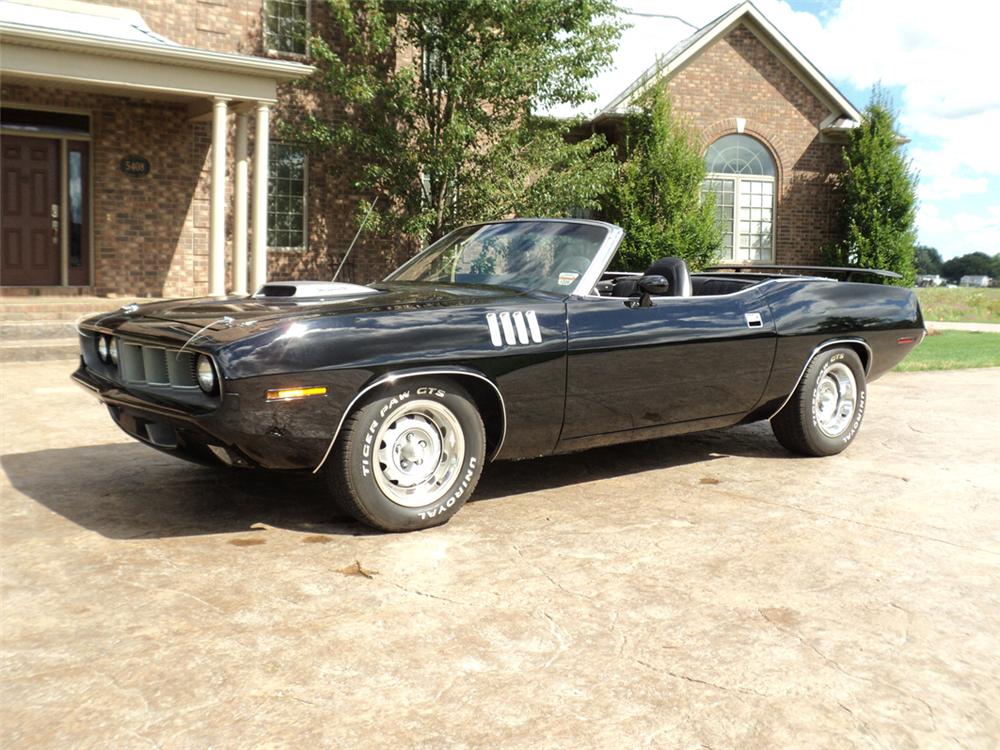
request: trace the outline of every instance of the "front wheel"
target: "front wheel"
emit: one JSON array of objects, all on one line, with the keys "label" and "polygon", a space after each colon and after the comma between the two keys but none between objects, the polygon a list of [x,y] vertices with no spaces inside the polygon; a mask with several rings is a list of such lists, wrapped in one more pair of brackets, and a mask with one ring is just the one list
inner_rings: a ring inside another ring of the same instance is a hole
[{"label": "front wheel", "polygon": [[771,419],[771,426],[776,437],[783,446],[794,452],[811,456],[827,456],[840,453],[853,441],[860,427],[864,413],[867,393],[864,369],[856,352],[846,348],[836,348],[821,352],[810,363],[794,393],[779,413]]},{"label": "front wheel", "polygon": [[426,528],[445,523],[461,508],[473,492],[481,474],[485,453],[485,434],[482,420],[474,402],[465,390],[448,380],[421,378],[408,381],[371,399],[353,413],[345,423],[326,472],[334,496],[344,511],[361,522],[386,531],[402,531]]}]

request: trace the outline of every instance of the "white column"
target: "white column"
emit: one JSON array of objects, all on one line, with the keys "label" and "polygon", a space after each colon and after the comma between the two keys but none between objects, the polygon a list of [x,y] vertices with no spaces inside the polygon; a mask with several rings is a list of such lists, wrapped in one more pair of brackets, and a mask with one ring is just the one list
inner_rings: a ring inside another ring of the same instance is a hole
[{"label": "white column", "polygon": [[267,193],[269,170],[269,104],[259,102],[256,107],[253,186],[252,191],[252,246],[250,268],[250,288],[253,293],[267,281]]},{"label": "white column", "polygon": [[248,190],[248,115],[244,112],[239,112],[236,117],[234,187],[235,201],[233,214],[234,232],[232,267],[233,278],[232,293],[238,295],[245,295],[247,290],[248,217],[247,212]]},{"label": "white column", "polygon": [[209,295],[220,296],[225,294],[225,259],[224,255],[225,237],[225,176],[226,154],[227,100],[217,97],[213,100],[212,117],[211,168],[210,203],[209,270]]}]

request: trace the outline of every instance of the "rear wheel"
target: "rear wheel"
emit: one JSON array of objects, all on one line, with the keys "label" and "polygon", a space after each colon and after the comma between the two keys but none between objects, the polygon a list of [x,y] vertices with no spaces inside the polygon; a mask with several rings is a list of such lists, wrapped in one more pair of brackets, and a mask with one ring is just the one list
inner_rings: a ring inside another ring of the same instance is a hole
[{"label": "rear wheel", "polygon": [[326,475],[336,499],[344,511],[360,522],[388,531],[416,530],[443,524],[455,514],[473,493],[481,473],[485,452],[485,435],[483,423],[473,400],[460,386],[447,380],[423,378],[408,381],[368,401],[347,419],[327,468]]},{"label": "rear wheel", "polygon": [[856,352],[845,348],[825,350],[816,356],[807,368],[798,386],[785,406],[771,421],[773,432],[783,446],[794,452],[812,456],[829,456],[843,451],[855,438],[863,418],[867,393],[864,369]]}]

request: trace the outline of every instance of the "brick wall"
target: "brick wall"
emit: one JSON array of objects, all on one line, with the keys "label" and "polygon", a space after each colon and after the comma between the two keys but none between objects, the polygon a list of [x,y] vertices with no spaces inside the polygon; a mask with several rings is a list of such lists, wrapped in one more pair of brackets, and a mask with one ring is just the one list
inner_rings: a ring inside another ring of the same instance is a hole
[{"label": "brick wall", "polygon": [[[92,137],[95,291],[100,294],[187,296],[207,293],[210,166],[210,125],[190,121],[185,104],[85,93],[41,86],[3,85],[3,102],[90,110],[92,118]],[[311,153],[308,162],[308,249],[269,251],[269,278],[330,278],[354,235],[356,206],[369,200],[352,187],[356,164],[321,153]],[[152,30],[181,44],[234,53],[262,55],[261,0],[103,0],[108,4],[138,10]],[[271,115],[271,142],[289,140],[284,126],[300,122],[306,113],[334,121],[346,116],[341,103],[284,85]],[[340,280],[362,282],[379,279],[413,251],[412,246],[362,236],[341,273]],[[230,117],[226,166],[226,278],[231,281],[234,118]],[[336,41],[325,2],[312,2],[310,11],[312,31]],[[117,165],[126,154],[139,154],[151,161],[151,174],[141,178],[125,176]],[[250,133],[251,175],[254,133],[251,115]]]},{"label": "brick wall", "polygon": [[[4,85],[2,95],[4,102],[88,109],[92,115],[94,250],[96,285],[98,293],[167,296],[207,293],[210,126],[190,121],[185,105],[32,86]],[[740,26],[707,49],[673,77],[668,85],[677,111],[693,120],[707,144],[719,136],[736,131],[735,117],[747,118],[746,132],[763,140],[771,149],[778,165],[775,235],[776,261],[790,263],[815,262],[822,247],[836,237],[832,216],[832,175],[839,167],[839,146],[822,142],[817,128],[829,111],[747,28]],[[358,206],[369,199],[353,187],[358,164],[323,153],[311,153],[308,164],[308,249],[269,251],[269,278],[330,278],[356,231],[354,219]],[[261,55],[261,0],[110,0],[112,4],[138,9],[153,30],[178,42],[226,52]],[[365,234],[353,252],[340,279],[359,282],[376,280],[415,251],[411,242],[373,239]],[[301,122],[306,113],[335,122],[347,116],[340,101],[284,86],[272,114],[272,141],[290,140],[284,126]],[[119,159],[135,152],[150,160],[153,172],[143,179],[126,176],[118,169]],[[231,118],[226,181],[227,188],[226,257],[230,265],[232,236],[232,158],[233,130]],[[325,3],[311,3],[312,30],[337,43]]]},{"label": "brick wall", "polygon": [[[278,250],[268,252],[268,274],[271,279],[306,278],[330,279],[357,230],[354,218],[358,205],[371,199],[353,188],[357,164],[320,152],[311,152],[308,161],[307,214],[309,235],[306,250]],[[151,29],[179,43],[225,52],[275,57],[262,46],[262,0],[104,0],[107,4],[131,8],[140,12]],[[298,126],[307,114],[331,121],[343,120],[346,116],[341,102],[286,85],[279,88],[279,100],[271,114],[271,142],[291,141],[286,126]],[[361,282],[378,280],[413,252],[413,246],[362,235],[341,273],[339,280]],[[311,33],[321,35],[336,47],[338,39],[326,2],[313,0],[309,9]],[[231,278],[232,213],[231,209],[234,127],[231,122],[227,160],[227,278]],[[205,204],[196,213],[198,238],[207,241],[208,193],[208,175],[205,171]],[[202,285],[187,293],[202,293],[208,289],[206,277]],[[253,126],[251,121],[249,153],[253,153]],[[207,244],[202,264],[207,270]]]},{"label": "brick wall", "polygon": [[[207,125],[190,122],[184,106],[131,98],[99,95],[42,87],[4,84],[0,96],[9,105],[20,104],[88,110],[91,116],[93,188],[93,256],[96,292],[105,294],[168,296],[185,295],[207,288],[207,220],[208,182],[205,178],[210,139]],[[127,154],[143,154],[151,163],[151,173],[143,177],[128,176],[120,171],[119,162]]]},{"label": "brick wall", "polygon": [[819,125],[830,113],[826,106],[743,24],[704,50],[670,79],[668,86],[676,112],[688,118],[701,133],[705,146],[723,135],[736,133],[736,117],[746,118],[745,133],[756,137],[770,148],[778,167],[776,191],[777,199],[774,232],[775,262],[805,264],[819,261],[822,248],[838,238],[833,211],[833,176],[841,167],[840,146],[821,140]]}]

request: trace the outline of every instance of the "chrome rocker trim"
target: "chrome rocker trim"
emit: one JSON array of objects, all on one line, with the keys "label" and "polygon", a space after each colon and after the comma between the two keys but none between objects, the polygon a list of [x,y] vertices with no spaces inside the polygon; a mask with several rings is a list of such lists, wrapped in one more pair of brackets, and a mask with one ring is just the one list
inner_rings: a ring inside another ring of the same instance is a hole
[{"label": "chrome rocker trim", "polygon": [[497,394],[501,407],[501,422],[500,439],[489,460],[494,460],[502,448],[506,434],[507,419],[505,402],[498,386],[486,376],[471,370],[456,368],[427,368],[429,369],[412,370],[380,376],[358,392],[345,409],[324,455],[320,462],[311,473],[315,474],[319,472],[328,458],[347,418],[352,412],[355,405],[366,393],[380,386],[393,383],[399,380],[415,377],[433,375],[451,375],[470,376],[478,379],[490,385]]},{"label": "chrome rocker trim", "polygon": [[856,338],[854,339],[838,339],[825,342],[815,348],[807,359],[793,387],[781,404],[767,419],[773,419],[784,408],[794,395],[802,380],[806,371],[813,360],[820,352],[824,350],[840,344],[859,344],[865,347],[868,352],[868,362],[865,368],[865,373],[866,379],[870,372],[873,361],[873,351],[870,345],[862,339]]}]

